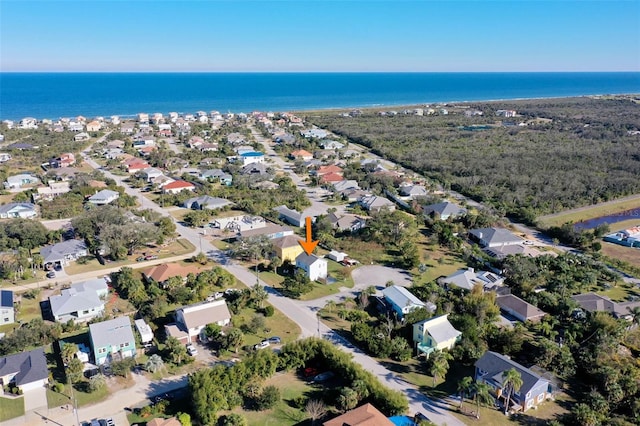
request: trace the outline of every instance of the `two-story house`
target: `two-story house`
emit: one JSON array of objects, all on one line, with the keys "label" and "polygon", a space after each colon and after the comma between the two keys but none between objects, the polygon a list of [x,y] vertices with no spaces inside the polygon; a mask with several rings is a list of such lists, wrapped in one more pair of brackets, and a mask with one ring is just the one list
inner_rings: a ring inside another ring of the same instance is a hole
[{"label": "two-story house", "polygon": [[309,255],[305,253],[301,253],[296,257],[295,261],[296,267],[304,271],[306,276],[312,281],[326,278],[328,273],[327,270],[328,266],[328,262],[324,259],[313,255]]},{"label": "two-story house", "polygon": [[88,325],[92,351],[96,365],[102,365],[127,358],[134,357],[136,352],[135,338],[132,330],[130,318],[126,316]]},{"label": "two-story house", "polygon": [[492,351],[487,351],[475,364],[475,381],[485,383],[492,387],[494,393],[499,401],[506,403],[507,396],[504,392],[504,375],[508,370],[515,369],[520,375],[523,383],[521,387],[514,392],[511,396],[511,405],[510,410],[519,411],[525,411],[543,402],[552,395],[553,390],[550,382],[537,374],[506,356]]},{"label": "two-story house", "polygon": [[462,333],[454,328],[448,320],[448,314],[424,320],[413,324],[413,340],[418,354],[425,354],[427,357],[436,350],[440,350],[451,349],[460,340]]},{"label": "two-story house", "polygon": [[288,260],[293,263],[299,255],[303,253],[302,246],[298,243],[302,239],[299,237],[294,235],[284,236],[285,237],[277,238],[272,240],[272,244],[274,251],[278,258],[283,261]]}]

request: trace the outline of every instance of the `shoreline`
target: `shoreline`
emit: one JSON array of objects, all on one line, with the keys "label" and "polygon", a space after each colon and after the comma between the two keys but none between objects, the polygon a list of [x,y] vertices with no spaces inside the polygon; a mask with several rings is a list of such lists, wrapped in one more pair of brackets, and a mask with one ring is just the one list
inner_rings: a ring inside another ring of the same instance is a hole
[{"label": "shoreline", "polygon": [[[249,112],[243,111],[233,111],[228,108],[227,112],[237,114],[241,113],[250,114],[255,111],[266,112],[276,112],[303,113],[307,114],[315,112],[327,112],[359,109],[357,110],[376,110],[390,108],[396,108],[401,109],[415,107],[423,107],[426,105],[433,105],[448,106],[452,104],[486,103],[540,101],[548,100],[569,99],[578,99],[598,97],[619,96],[640,97],[640,92],[634,92],[630,93],[610,93],[588,94],[565,96],[520,97],[516,98],[505,98],[461,100],[435,101],[430,102],[422,101],[411,103],[381,103],[362,105],[340,106],[305,108],[271,109],[253,109]],[[90,117],[108,117],[115,116],[126,119],[135,119],[136,115],[140,113],[146,113],[151,114],[159,112],[166,116],[171,112],[176,112],[180,115],[189,114],[194,114],[198,111],[213,111],[208,108],[200,108],[189,112],[142,110],[136,113],[119,114],[115,113],[111,113],[94,115],[81,113],[68,116],[61,116],[55,119],[46,117],[25,116],[28,117],[33,117],[40,121],[48,119],[53,120],[64,118],[72,118],[80,115]],[[25,117],[16,118],[0,117],[0,121],[11,120],[18,121]],[[212,109],[217,111],[222,111],[219,109]]]}]

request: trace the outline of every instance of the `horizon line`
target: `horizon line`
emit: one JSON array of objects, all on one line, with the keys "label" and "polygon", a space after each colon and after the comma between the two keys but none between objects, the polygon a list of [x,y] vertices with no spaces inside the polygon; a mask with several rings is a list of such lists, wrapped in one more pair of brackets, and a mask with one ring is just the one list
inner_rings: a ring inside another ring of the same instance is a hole
[{"label": "horizon line", "polygon": [[336,70],[315,71],[311,70],[297,71],[286,70],[278,71],[240,71],[234,70],[228,71],[216,70],[218,71],[178,70],[116,70],[28,70],[8,71],[0,70],[0,74],[76,74],[80,73],[85,74],[523,74],[578,73],[640,73],[640,69],[636,70],[588,70],[573,71],[567,70],[561,71],[557,70],[519,71],[399,71],[401,70],[387,71],[380,70],[372,71]]}]

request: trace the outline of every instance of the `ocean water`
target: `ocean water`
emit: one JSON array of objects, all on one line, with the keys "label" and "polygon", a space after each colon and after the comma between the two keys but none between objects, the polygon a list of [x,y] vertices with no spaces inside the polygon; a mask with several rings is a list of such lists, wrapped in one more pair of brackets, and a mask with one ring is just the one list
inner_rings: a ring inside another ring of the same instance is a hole
[{"label": "ocean water", "polygon": [[28,116],[54,119],[79,115],[89,116],[134,115],[140,112],[154,113],[210,111],[217,110],[222,112],[285,111],[353,107],[391,106],[440,102],[577,96],[603,94],[640,93],[640,72],[623,72],[619,73],[0,73],[0,119],[18,119]]}]

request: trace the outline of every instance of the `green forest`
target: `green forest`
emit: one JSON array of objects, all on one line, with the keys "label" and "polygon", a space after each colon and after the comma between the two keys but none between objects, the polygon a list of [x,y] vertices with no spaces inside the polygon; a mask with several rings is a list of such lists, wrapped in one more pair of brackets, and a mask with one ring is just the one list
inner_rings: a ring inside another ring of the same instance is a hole
[{"label": "green forest", "polygon": [[[632,133],[640,129],[640,105],[632,97],[594,98],[578,98],[472,103],[449,106],[447,116],[438,111],[434,114],[421,116],[409,114],[381,115],[375,110],[368,110],[354,117],[333,112],[312,112],[306,119],[351,141],[369,147],[376,153],[439,182],[446,188],[456,190],[478,201],[492,204],[498,211],[531,223],[539,215],[609,200],[640,192],[640,135]],[[496,115],[498,109],[515,110],[518,115],[512,118],[503,118]],[[481,111],[482,115],[465,115],[465,111]]]}]

